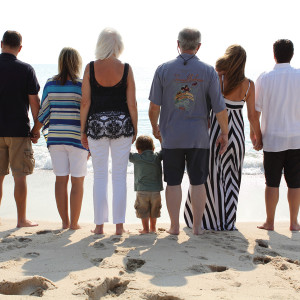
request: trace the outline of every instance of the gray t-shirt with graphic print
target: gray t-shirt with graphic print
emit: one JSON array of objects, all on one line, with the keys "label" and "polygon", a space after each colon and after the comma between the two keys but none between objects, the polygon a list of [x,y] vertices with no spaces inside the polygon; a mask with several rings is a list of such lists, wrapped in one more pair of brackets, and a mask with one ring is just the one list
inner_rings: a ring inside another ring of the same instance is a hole
[{"label": "gray t-shirt with graphic print", "polygon": [[[221,92],[218,75],[212,66],[206,64],[200,61],[198,57],[183,53],[181,58],[179,55],[175,60],[170,61],[163,64],[158,67],[155,73],[150,93],[149,100],[155,104],[161,106],[159,125],[162,138],[162,148],[170,149],[183,148],[198,148],[209,149],[208,117],[210,108],[216,113],[220,112],[226,108],[225,102]],[[189,60],[185,66],[182,57]]]}]

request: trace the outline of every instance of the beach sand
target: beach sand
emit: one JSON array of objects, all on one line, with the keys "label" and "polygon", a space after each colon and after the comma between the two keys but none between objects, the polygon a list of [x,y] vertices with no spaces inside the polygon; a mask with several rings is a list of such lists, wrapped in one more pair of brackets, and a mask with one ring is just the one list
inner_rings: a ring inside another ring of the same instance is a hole
[{"label": "beach sand", "polygon": [[[182,223],[180,236],[171,236],[166,233],[169,221],[163,196],[162,217],[159,221],[157,234],[139,235],[140,221],[135,218],[133,207],[134,195],[133,188],[128,189],[127,229],[131,232],[118,237],[114,233],[115,226],[111,224],[105,225],[105,235],[93,235],[90,231],[93,227],[92,190],[92,174],[87,175],[83,208],[80,222],[82,229],[76,231],[62,230],[55,204],[53,191],[55,178],[51,171],[36,171],[34,175],[28,177],[28,218],[39,221],[39,227],[16,229],[15,210],[13,195],[13,181],[10,175],[5,179],[3,201],[0,211],[0,299],[33,299],[30,295],[39,296],[45,299],[139,299],[162,300],[197,299],[300,299],[300,233],[288,231],[289,222],[277,222],[274,233],[256,229],[257,222],[237,222],[238,231],[230,232],[221,232],[207,231],[201,236],[196,236]],[[260,221],[264,219],[264,180],[262,176],[243,176],[238,215],[243,220],[251,219]],[[279,204],[288,212],[286,197],[286,186],[282,185]],[[128,174],[128,187],[133,187],[133,176]],[[189,186],[185,175],[183,186],[184,194]],[[287,218],[279,207],[279,215],[282,220]]]}]

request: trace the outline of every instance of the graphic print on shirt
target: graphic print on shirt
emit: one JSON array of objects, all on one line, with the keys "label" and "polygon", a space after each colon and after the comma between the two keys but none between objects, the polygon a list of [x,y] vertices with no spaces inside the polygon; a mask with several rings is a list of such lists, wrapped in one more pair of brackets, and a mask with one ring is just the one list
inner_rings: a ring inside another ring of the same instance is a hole
[{"label": "graphic print on shirt", "polygon": [[179,74],[175,74],[174,85],[175,85],[176,93],[174,97],[174,103],[176,107],[180,110],[185,111],[189,111],[194,107],[195,103],[195,97],[199,89],[199,82],[203,82],[203,80],[198,77],[200,75],[189,74],[183,78],[181,78]]}]

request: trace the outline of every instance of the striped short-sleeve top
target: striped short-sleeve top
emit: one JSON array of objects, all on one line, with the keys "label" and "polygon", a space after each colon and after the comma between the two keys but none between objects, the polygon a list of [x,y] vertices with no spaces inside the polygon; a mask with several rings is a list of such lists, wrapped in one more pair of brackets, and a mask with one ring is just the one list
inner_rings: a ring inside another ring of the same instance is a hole
[{"label": "striped short-sleeve top", "polygon": [[83,149],[84,149],[81,143],[80,126],[80,106],[82,93],[81,92],[82,81],[79,78],[75,84],[69,80],[62,86],[59,81],[50,78],[47,82],[44,88],[43,93],[41,107],[39,112],[38,119],[43,125],[43,131],[48,147],[52,145],[69,145]]}]

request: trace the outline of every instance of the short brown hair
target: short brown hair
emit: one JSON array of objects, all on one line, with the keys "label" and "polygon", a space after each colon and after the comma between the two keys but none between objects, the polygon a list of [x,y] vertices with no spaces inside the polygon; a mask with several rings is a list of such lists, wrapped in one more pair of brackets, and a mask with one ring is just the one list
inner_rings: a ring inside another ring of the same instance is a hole
[{"label": "short brown hair", "polygon": [[136,141],[136,149],[142,151],[142,152],[148,150],[154,150],[154,144],[152,138],[150,136],[142,135],[138,137]]},{"label": "short brown hair", "polygon": [[61,50],[58,61],[58,69],[59,73],[54,77],[54,79],[60,81],[61,85],[65,85],[66,82],[68,77],[69,76],[72,82],[75,84],[79,77],[81,72],[82,64],[82,59],[78,51],[77,50],[70,47],[66,47]]},{"label": "short brown hair", "polygon": [[273,45],[274,56],[275,56],[277,63],[290,63],[294,53],[294,47],[292,41],[291,41],[287,39],[278,39]]},{"label": "short brown hair", "polygon": [[4,34],[2,39],[3,45],[7,46],[14,49],[20,47],[22,44],[22,37],[20,33],[16,31],[7,30]]}]

